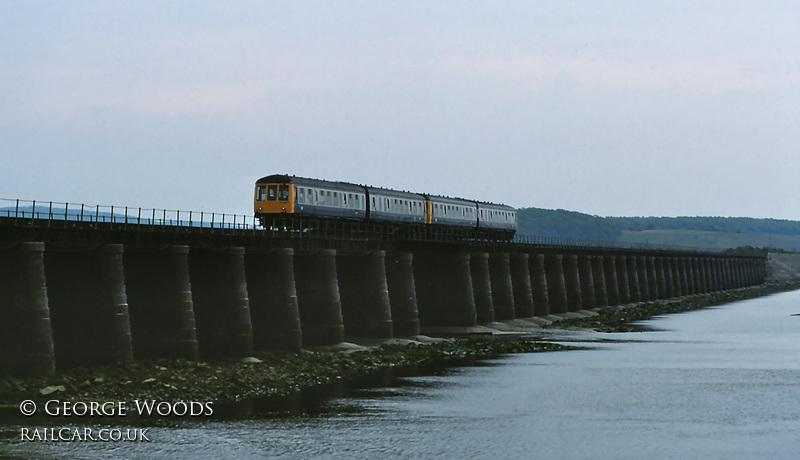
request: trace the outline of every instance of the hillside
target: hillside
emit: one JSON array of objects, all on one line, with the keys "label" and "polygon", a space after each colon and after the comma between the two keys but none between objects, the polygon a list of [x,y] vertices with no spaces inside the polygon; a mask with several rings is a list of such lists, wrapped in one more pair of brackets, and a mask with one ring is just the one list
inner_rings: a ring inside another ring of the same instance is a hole
[{"label": "hillside", "polygon": [[747,246],[780,248],[787,251],[800,252],[800,222],[774,219],[712,217],[604,217],[563,210],[548,210],[536,208],[523,208],[518,210],[519,234],[525,234],[567,238],[584,238],[598,240],[721,249]]}]

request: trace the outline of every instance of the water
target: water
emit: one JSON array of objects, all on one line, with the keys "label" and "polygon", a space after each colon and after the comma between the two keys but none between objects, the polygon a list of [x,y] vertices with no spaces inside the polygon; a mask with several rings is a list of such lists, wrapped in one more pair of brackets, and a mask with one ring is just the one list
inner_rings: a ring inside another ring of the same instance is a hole
[{"label": "water", "polygon": [[188,421],[149,427],[150,443],[55,443],[18,441],[21,425],[3,426],[0,452],[21,457],[68,457],[277,458],[487,458],[625,459],[658,458],[707,459],[800,458],[800,315],[800,290],[693,312],[659,318],[643,323],[653,331],[621,334],[572,333],[561,335],[560,340],[591,345],[589,350],[518,355],[491,361],[489,365],[454,369],[435,375],[399,379],[397,387],[368,389],[329,401],[316,414],[265,419]]}]

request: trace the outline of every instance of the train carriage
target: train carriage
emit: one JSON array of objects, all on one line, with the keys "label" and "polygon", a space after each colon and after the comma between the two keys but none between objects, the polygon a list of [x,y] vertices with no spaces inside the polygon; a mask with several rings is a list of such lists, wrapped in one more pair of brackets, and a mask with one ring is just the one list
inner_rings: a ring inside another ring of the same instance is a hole
[{"label": "train carriage", "polygon": [[476,202],[472,201],[454,198],[427,195],[426,198],[429,208],[429,218],[427,222],[431,224],[476,228],[478,223],[477,210]]},{"label": "train carriage", "polygon": [[478,202],[478,226],[484,236],[493,239],[512,239],[515,233],[517,226],[517,217],[516,210],[509,206],[498,204]]},{"label": "train carriage", "polygon": [[[346,183],[303,178],[286,175],[270,175],[256,181],[254,201],[254,211],[262,226],[269,227],[273,218],[281,216],[299,221],[304,229],[309,222],[334,219],[370,223],[383,227],[392,226],[394,231],[403,226],[425,228],[440,236],[446,232],[448,238],[472,238],[509,239],[513,237],[517,224],[516,211],[508,206],[440,196],[413,193]],[[456,229],[456,234],[445,229]]]},{"label": "train carriage", "polygon": [[386,189],[366,187],[368,195],[368,220],[374,222],[389,222],[416,223],[420,224],[425,223],[425,197],[421,195],[407,192],[403,192]]},{"label": "train carriage", "polygon": [[515,209],[505,205],[477,202],[478,212],[479,228],[497,229],[506,230],[516,230],[517,222]]}]

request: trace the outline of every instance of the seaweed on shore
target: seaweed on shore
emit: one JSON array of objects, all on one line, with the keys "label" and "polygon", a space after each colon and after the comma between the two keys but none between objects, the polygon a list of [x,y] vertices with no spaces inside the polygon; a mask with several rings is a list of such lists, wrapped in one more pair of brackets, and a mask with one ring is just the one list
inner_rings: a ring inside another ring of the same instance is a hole
[{"label": "seaweed on shore", "polygon": [[178,359],[128,362],[116,365],[74,368],[52,377],[16,378],[10,377],[0,378],[0,405],[15,408],[24,400],[43,402],[52,399],[83,401],[132,401],[136,400],[233,402],[255,397],[267,397],[288,395],[307,388],[330,383],[339,379],[353,379],[385,367],[441,365],[459,365],[471,360],[492,358],[503,354],[562,350],[570,347],[552,343],[523,341],[467,340],[461,339],[429,343],[385,344],[351,353],[314,352],[268,354],[259,362],[250,363],[225,361],[213,362],[198,362]]}]

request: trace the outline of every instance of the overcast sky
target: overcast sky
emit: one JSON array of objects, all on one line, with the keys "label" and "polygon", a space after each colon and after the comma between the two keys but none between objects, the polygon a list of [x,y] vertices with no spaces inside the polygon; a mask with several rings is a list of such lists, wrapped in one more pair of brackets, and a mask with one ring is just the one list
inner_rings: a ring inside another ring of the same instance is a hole
[{"label": "overcast sky", "polygon": [[767,217],[800,220],[800,1],[675,1],[250,1],[64,1],[0,0],[0,197],[252,214],[253,181],[268,174],[283,173],[506,203],[516,207],[560,208],[605,216],[696,215]]}]

